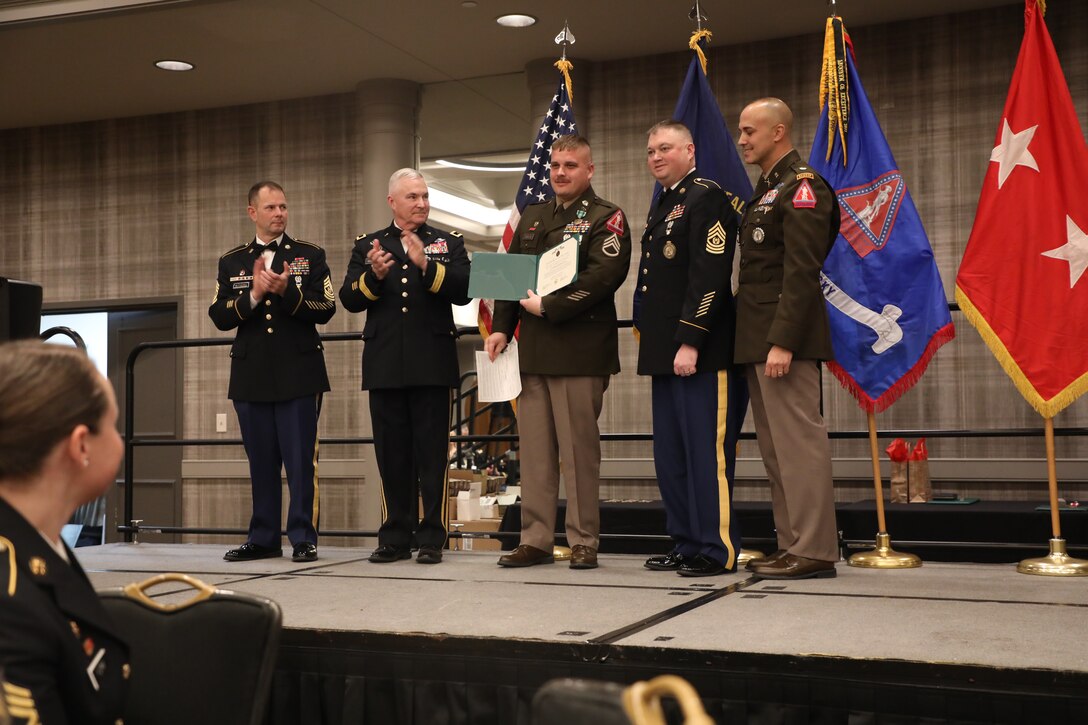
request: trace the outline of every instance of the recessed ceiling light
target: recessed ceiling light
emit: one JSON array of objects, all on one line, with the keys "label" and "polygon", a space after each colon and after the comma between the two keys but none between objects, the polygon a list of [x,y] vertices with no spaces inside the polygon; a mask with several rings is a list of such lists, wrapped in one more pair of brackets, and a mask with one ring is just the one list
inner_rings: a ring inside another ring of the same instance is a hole
[{"label": "recessed ceiling light", "polygon": [[500,25],[506,27],[520,28],[527,27],[534,25],[538,20],[534,17],[529,15],[519,14],[508,14],[497,17],[496,22]]},{"label": "recessed ceiling light", "polygon": [[479,4],[474,0],[464,0],[461,4],[463,8],[474,8]]},{"label": "recessed ceiling light", "polygon": [[160,69],[170,71],[188,71],[194,68],[193,64],[184,61],[176,60],[162,60],[155,62],[155,66]]}]

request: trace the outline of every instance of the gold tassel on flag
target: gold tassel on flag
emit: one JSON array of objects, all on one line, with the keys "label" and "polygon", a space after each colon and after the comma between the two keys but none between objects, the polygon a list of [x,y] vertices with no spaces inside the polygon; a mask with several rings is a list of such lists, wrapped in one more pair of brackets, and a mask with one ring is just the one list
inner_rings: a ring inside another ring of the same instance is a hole
[{"label": "gold tassel on flag", "polygon": [[564,49],[564,56],[553,64],[561,73],[563,77],[569,101],[573,104],[573,100],[572,81],[570,73],[574,66],[565,56],[565,46]]},{"label": "gold tassel on flag", "polygon": [[708,60],[703,50],[700,45],[700,41],[705,39],[709,45],[713,33],[709,30],[700,28],[693,33],[689,40],[689,48],[697,54],[704,76],[707,72]]},{"label": "gold tassel on flag", "polygon": [[839,137],[843,150],[844,167],[847,161],[846,134],[849,126],[850,110],[848,76],[846,64],[846,42],[847,36],[841,19],[835,15],[827,19],[825,36],[819,100],[821,110],[826,102],[828,109],[828,144],[826,160],[831,158],[835,135]]}]

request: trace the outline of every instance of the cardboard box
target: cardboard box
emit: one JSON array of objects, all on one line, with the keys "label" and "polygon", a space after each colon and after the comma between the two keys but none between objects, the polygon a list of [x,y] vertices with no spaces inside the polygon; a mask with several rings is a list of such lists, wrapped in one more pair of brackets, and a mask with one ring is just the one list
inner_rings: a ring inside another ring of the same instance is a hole
[{"label": "cardboard box", "polygon": [[[450,533],[457,531],[464,533],[474,533],[485,534],[499,531],[501,519],[480,519],[473,521],[466,521],[454,520],[450,522]],[[496,538],[450,538],[450,548],[454,550],[501,551],[501,540]]]}]

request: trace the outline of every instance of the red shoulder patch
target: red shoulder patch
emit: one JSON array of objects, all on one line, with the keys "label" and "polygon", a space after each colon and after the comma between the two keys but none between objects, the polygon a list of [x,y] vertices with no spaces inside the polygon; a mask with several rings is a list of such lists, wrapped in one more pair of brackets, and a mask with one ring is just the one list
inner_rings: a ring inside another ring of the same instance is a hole
[{"label": "red shoulder patch", "polygon": [[619,235],[624,235],[625,225],[624,218],[622,210],[619,210],[607,220],[605,225],[607,229]]},{"label": "red shoulder patch", "polygon": [[801,183],[793,197],[792,201],[794,208],[812,208],[816,207],[817,201],[813,190],[808,180],[804,179]]}]

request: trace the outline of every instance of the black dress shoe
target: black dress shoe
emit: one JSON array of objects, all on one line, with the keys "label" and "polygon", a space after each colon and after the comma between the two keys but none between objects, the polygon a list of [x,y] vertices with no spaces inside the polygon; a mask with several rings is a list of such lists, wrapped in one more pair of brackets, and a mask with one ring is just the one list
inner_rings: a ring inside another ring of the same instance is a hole
[{"label": "black dress shoe", "polygon": [[230,550],[223,556],[226,561],[250,561],[268,558],[274,558],[281,557],[283,553],[282,548],[274,547],[265,547],[248,542],[237,548]]},{"label": "black dress shoe", "polygon": [[316,545],[310,542],[301,542],[293,546],[292,562],[303,562],[316,561],[318,557]]},{"label": "black dress shoe", "polygon": [[679,569],[686,559],[682,554],[676,551],[673,551],[665,555],[650,556],[644,563],[644,567],[652,570],[665,571],[674,571]]},{"label": "black dress shoe", "polygon": [[439,548],[430,546],[421,546],[417,554],[416,561],[421,564],[436,564],[442,562],[442,552]]},{"label": "black dress shoe", "polygon": [[677,570],[681,576],[690,577],[698,577],[720,575],[731,571],[722,564],[702,554],[699,554],[693,557],[686,558],[681,566]]},{"label": "black dress shoe", "polygon": [[811,559],[786,553],[781,559],[769,564],[753,565],[752,572],[762,579],[772,579],[776,580],[785,579],[830,578],[836,577],[835,562]]},{"label": "black dress shoe", "polygon": [[388,563],[411,558],[411,551],[408,549],[398,549],[390,545],[381,545],[374,550],[367,560],[372,563]]},{"label": "black dress shoe", "polygon": [[789,552],[784,549],[779,549],[770,555],[749,560],[746,564],[746,569],[752,571],[754,566],[760,566],[774,563],[784,557]]},{"label": "black dress shoe", "polygon": [[554,563],[554,557],[551,550],[546,551],[529,545],[522,544],[510,553],[502,556],[497,561],[498,565],[505,567],[526,567],[541,564],[550,564]]}]

